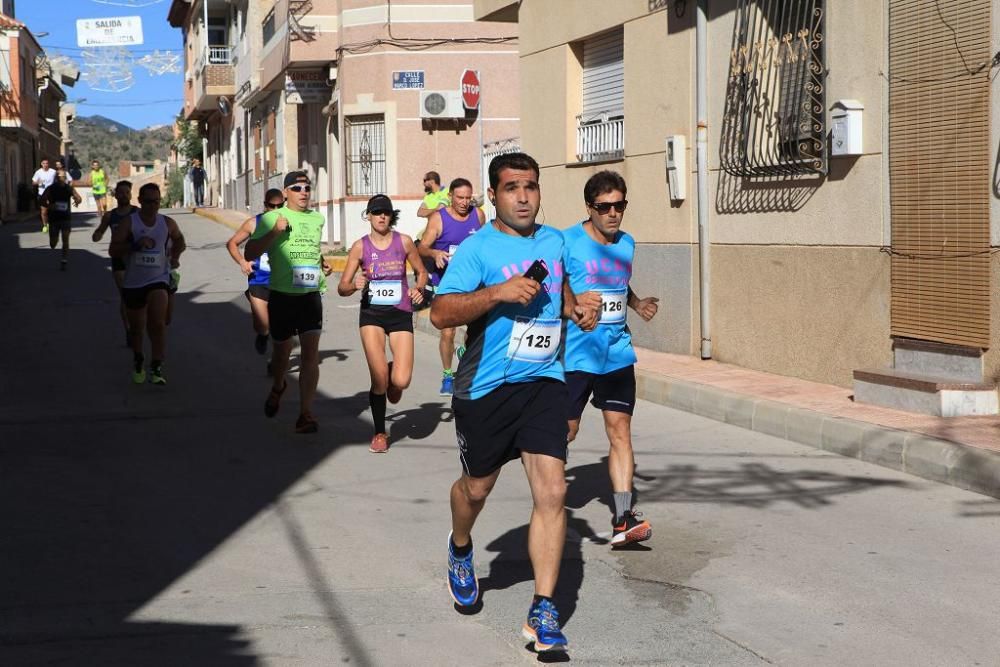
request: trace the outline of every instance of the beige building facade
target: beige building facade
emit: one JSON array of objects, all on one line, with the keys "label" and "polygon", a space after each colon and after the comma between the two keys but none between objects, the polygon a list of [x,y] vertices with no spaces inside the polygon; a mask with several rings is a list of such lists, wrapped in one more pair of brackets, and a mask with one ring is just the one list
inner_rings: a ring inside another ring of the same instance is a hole
[{"label": "beige building facade", "polygon": [[[599,169],[616,169],[630,186],[625,227],[637,240],[633,286],[639,294],[660,297],[660,315],[648,324],[634,317],[630,323],[637,344],[657,350],[696,355],[708,348],[716,360],[848,387],[855,369],[891,366],[899,328],[908,307],[904,263],[922,263],[933,275],[935,258],[897,250],[912,232],[905,228],[902,175],[893,201],[889,172],[904,174],[907,165],[889,159],[890,92],[898,110],[906,109],[906,90],[891,90],[891,84],[929,84],[948,109],[950,56],[925,79],[890,76],[890,8],[898,22],[905,10],[894,0],[803,2],[621,0],[612,4],[598,0],[476,0],[476,18],[516,22],[520,39],[522,147],[539,161],[546,223],[565,228],[585,218],[582,185]],[[977,171],[943,177],[953,190],[974,191],[979,214],[953,222],[987,231],[986,243],[946,257],[959,264],[972,254],[980,267],[988,265],[986,304],[966,305],[960,284],[951,321],[962,321],[966,312],[992,320],[986,338],[971,338],[961,351],[972,349],[981,357],[986,380],[1000,375],[1000,310],[996,247],[1000,238],[1000,187],[993,171],[998,137],[997,86],[980,106],[951,109],[971,120],[942,128],[941,163],[976,165]],[[707,227],[708,273],[700,271],[697,150],[698,5],[705,7],[705,117],[708,196],[700,222]],[[984,27],[953,17],[970,41],[974,32],[987,41],[965,54],[980,71],[959,73],[962,82],[998,71],[988,58],[1000,48],[997,13],[983,0],[976,18]],[[946,145],[962,145],[964,128],[971,123],[987,126],[988,157],[958,155]],[[898,156],[920,138],[897,128]],[[893,30],[894,45],[906,45],[906,21]],[[667,164],[667,137],[677,137],[675,162]],[[709,306],[707,328],[703,326],[700,306],[703,290]],[[682,182],[683,194],[668,182],[669,165]],[[900,50],[892,65],[903,72],[907,56]],[[950,34],[943,25],[936,29],[943,50]],[[962,283],[965,267],[957,267],[953,282]],[[933,112],[925,131],[934,133]]]},{"label": "beige building facade", "polygon": [[[387,193],[401,210],[400,231],[418,234],[425,221],[415,215],[423,195],[422,175],[437,170],[445,182],[460,175],[475,183],[482,193],[482,165],[489,152],[516,146],[519,136],[519,95],[517,31],[510,23],[476,22],[471,0],[434,1],[312,0],[306,3],[287,0],[174,0],[168,20],[185,31],[186,69],[185,116],[201,125],[213,204],[256,213],[268,187],[281,187],[284,174],[301,169],[309,173],[314,183],[314,204],[327,221],[327,241],[347,245],[368,231],[361,214],[371,194]],[[466,69],[477,71],[481,84],[479,109],[466,109],[462,102],[460,80]]]}]

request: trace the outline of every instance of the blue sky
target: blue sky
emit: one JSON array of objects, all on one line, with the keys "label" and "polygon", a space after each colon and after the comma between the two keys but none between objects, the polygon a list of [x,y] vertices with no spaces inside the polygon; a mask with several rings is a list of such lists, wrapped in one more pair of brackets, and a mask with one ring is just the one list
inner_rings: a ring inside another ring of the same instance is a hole
[{"label": "blue sky", "polygon": [[[173,51],[180,55],[182,50],[182,33],[168,24],[166,18],[171,0],[166,0],[143,7],[127,6],[130,0],[108,0],[104,3],[93,0],[15,0],[16,18],[22,21],[36,34],[49,32],[38,40],[49,54],[57,53],[71,57],[81,66],[81,49],[77,47],[76,20],[82,18],[141,16],[145,44],[130,49],[133,58],[139,58],[155,49]],[[138,129],[154,125],[171,123],[182,106],[183,73],[153,76],[143,67],[134,67],[134,86],[123,92],[105,92],[92,90],[81,78],[73,88],[66,88],[68,100],[86,99],[76,107],[79,116],[101,115]],[[140,4],[151,0],[137,0]]]}]

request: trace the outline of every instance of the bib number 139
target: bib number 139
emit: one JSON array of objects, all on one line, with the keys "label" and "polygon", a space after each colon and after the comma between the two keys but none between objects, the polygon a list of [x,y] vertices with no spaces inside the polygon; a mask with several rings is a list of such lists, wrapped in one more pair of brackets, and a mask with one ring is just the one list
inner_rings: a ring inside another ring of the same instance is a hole
[{"label": "bib number 139", "polygon": [[555,358],[558,352],[561,339],[561,319],[538,319],[518,318],[514,323],[508,348],[507,356],[517,360],[535,363],[541,363],[550,361]]},{"label": "bib number 139", "polygon": [[301,266],[292,268],[293,287],[302,288],[313,288],[318,287],[320,271],[318,267],[304,267]]}]

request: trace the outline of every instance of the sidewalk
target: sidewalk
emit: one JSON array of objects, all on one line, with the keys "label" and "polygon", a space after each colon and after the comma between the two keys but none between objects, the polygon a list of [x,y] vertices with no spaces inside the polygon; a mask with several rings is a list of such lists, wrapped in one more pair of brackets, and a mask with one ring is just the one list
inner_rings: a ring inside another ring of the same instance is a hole
[{"label": "sidewalk", "polygon": [[[639,398],[753,430],[902,471],[924,478],[1000,498],[1000,416],[943,418],[854,403],[850,389],[752,370],[711,360],[706,361],[690,356],[655,352],[638,348],[637,387]],[[198,209],[194,212],[235,229],[245,218],[243,213],[222,209]],[[438,333],[429,322],[428,310],[417,312],[415,328],[433,334]]]}]

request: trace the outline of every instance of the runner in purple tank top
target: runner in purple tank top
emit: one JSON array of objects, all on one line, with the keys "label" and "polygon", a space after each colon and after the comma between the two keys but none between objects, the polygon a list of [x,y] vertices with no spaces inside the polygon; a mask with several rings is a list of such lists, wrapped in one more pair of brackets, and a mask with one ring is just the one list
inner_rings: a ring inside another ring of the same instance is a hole
[{"label": "runner in purple tank top", "polygon": [[[371,441],[370,451],[383,454],[389,448],[385,424],[386,401],[397,403],[411,382],[414,354],[412,303],[421,303],[428,276],[412,239],[408,236],[392,230],[399,216],[388,196],[379,194],[369,200],[365,213],[371,225],[371,233],[352,244],[338,288],[340,296],[350,296],[361,289],[362,299],[359,321],[360,334],[371,377],[369,397],[375,433]],[[407,260],[417,273],[415,284],[410,287],[407,278]],[[394,361],[387,362],[385,346],[387,336]]]},{"label": "runner in purple tank top", "polygon": [[[450,205],[433,212],[429,218],[427,227],[419,246],[421,256],[434,262],[435,269],[431,274],[431,283],[436,287],[443,276],[448,263],[461,243],[477,231],[485,223],[485,214],[474,204],[472,184],[466,179],[458,178],[451,182],[449,188],[452,197]],[[452,361],[455,351],[455,328],[445,328],[440,331],[439,348],[443,369],[442,383],[440,391],[441,396],[451,396],[453,387],[453,378]],[[464,346],[458,350],[460,357],[464,350]]]}]

